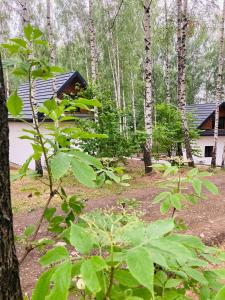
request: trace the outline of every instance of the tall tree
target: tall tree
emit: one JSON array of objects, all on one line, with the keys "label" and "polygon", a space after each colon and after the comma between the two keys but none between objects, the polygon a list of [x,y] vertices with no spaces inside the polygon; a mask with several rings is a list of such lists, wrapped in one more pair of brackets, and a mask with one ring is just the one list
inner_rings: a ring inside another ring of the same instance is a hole
[{"label": "tall tree", "polygon": [[[95,86],[97,84],[98,70],[98,58],[97,49],[96,34],[94,22],[93,13],[93,0],[89,0],[89,26],[90,42],[91,60],[91,74],[92,82]],[[97,123],[98,119],[98,109],[96,108],[94,110],[95,120]]]},{"label": "tall tree", "polygon": [[[21,6],[21,11],[22,23],[23,27],[27,26],[30,22],[30,18],[27,7],[27,1],[25,0],[20,0],[19,3]],[[35,117],[37,121],[36,123],[33,117],[33,124],[38,126],[38,105],[37,101],[35,97],[35,92],[36,88],[35,85],[35,81],[32,81],[31,94],[31,100],[33,104],[34,108]],[[35,160],[35,169],[39,176],[43,176],[43,170],[42,166],[41,159],[37,159],[39,160]],[[31,52],[28,56],[28,60],[31,61],[32,61],[33,58]],[[34,68],[33,66],[32,68]]]},{"label": "tall tree", "polygon": [[218,131],[219,133],[219,109],[222,98],[222,79],[223,73],[224,53],[224,31],[225,11],[225,0],[224,0],[223,5],[223,10],[221,18],[220,37],[219,49],[218,68],[217,74],[216,89],[216,102],[215,117],[214,138],[214,145],[213,149],[211,165],[215,168],[216,167],[217,155]]},{"label": "tall tree", "polygon": [[[54,40],[53,30],[52,17],[52,0],[47,0],[47,25],[48,39],[50,51],[50,59],[51,65],[55,66],[56,64],[56,46]],[[52,86],[53,96],[56,100],[58,104],[59,100],[57,97],[57,89],[56,82],[56,78],[55,76],[52,80]]]},{"label": "tall tree", "polygon": [[146,141],[144,145],[144,155],[145,173],[152,173],[152,143],[153,121],[153,103],[154,105],[152,94],[152,67],[151,44],[151,0],[144,0],[144,20],[143,24],[144,28],[145,53],[145,66],[144,70],[145,78],[145,90],[144,113],[144,118],[146,134],[147,134]]},{"label": "tall tree", "polygon": [[6,101],[5,90],[2,65],[1,54],[0,55],[0,225],[0,280],[1,284],[0,291],[0,299],[21,300],[23,299],[21,289],[19,277],[19,270],[14,241],[13,226],[13,219],[11,203],[10,186],[9,163],[9,140],[8,115],[6,107]]},{"label": "tall tree", "polygon": [[189,166],[194,166],[194,161],[192,155],[192,150],[191,146],[189,130],[188,125],[186,113],[186,87],[185,78],[186,56],[186,41],[188,21],[187,16],[187,0],[177,0],[177,17],[178,15],[177,22],[177,63],[178,67],[177,78],[178,84],[177,82],[178,88],[178,103],[179,109],[181,113],[182,124],[184,137],[184,142]]},{"label": "tall tree", "polygon": [[165,18],[165,43],[166,41],[165,50],[165,74],[166,92],[166,99],[167,103],[170,103],[171,98],[170,95],[170,86],[169,69],[169,30],[168,19],[168,15],[167,0],[164,0]]}]

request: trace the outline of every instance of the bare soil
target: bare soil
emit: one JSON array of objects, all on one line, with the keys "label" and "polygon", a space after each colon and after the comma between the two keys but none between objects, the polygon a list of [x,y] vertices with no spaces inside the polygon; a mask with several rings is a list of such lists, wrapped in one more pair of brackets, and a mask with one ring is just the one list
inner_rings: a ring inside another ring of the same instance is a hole
[{"label": "bare soil", "polygon": [[[66,189],[68,193],[75,193],[86,199],[86,209],[90,210],[99,208],[116,207],[118,199],[133,198],[137,199],[139,203],[139,208],[143,213],[144,220],[151,221],[170,216],[171,212],[168,215],[162,216],[159,211],[159,206],[152,203],[152,199],[161,189],[157,186],[162,179],[160,174],[156,173],[146,177],[142,173],[143,167],[141,161],[133,161],[128,163],[127,170],[133,176],[130,187],[122,187],[114,186],[94,191],[80,187],[77,183],[71,182],[67,182]],[[183,219],[189,228],[186,232],[200,236],[209,245],[215,244],[219,245],[223,243],[225,238],[225,172],[217,171],[210,179],[219,187],[220,192],[219,196],[213,196],[208,193],[208,199],[200,201],[197,205],[189,206],[184,210],[176,214],[178,217]],[[39,207],[43,207],[46,196],[46,189],[45,185],[30,179],[26,179],[21,183],[13,183],[12,188],[14,215],[14,226],[16,235],[21,235],[25,227],[35,223],[38,219],[42,211]],[[40,254],[34,250],[29,255],[21,266],[20,272],[23,291],[30,294],[41,271],[38,261]],[[22,191],[21,188],[28,185],[35,186],[44,194],[38,197],[28,190]],[[22,255],[24,246],[18,243],[17,247],[18,257]],[[47,235],[45,223],[40,230],[40,237]],[[52,205],[55,206],[59,205],[59,199],[54,199]]]}]

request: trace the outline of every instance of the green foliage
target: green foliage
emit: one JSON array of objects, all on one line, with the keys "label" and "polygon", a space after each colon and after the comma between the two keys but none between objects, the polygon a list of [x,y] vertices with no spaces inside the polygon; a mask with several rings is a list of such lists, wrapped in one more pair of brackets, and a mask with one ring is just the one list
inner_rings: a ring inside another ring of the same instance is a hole
[{"label": "green foliage", "polygon": [[[95,139],[87,140],[81,145],[84,150],[91,154],[97,155],[99,157],[115,157],[119,158],[128,157],[140,150],[139,142],[136,136],[132,132],[126,133],[122,132],[120,128],[121,124],[121,116],[126,115],[126,113],[117,109],[113,101],[108,99],[107,95],[101,94],[96,95],[98,96],[102,103],[102,106],[99,110],[98,119],[98,123],[90,120],[89,122],[80,122],[81,128],[90,132],[95,132],[99,134],[106,134],[107,138],[103,139]],[[90,93],[88,97],[92,97],[92,91],[89,90],[85,93]]]},{"label": "green foliage", "polygon": [[[176,106],[169,104],[165,103],[161,103],[156,105],[156,123],[154,127],[153,134],[153,150],[156,155],[161,153],[165,153],[169,156],[171,156],[173,152],[177,153],[179,144],[183,144],[184,140],[183,132],[182,127],[181,116]],[[192,142],[198,138],[198,132],[195,127],[193,123],[193,119],[190,114],[188,117],[189,128],[190,134],[190,138]],[[196,152],[196,149],[193,150]]]},{"label": "green foliage", "polygon": [[[220,281],[224,276],[225,270],[212,269],[209,262],[215,260],[218,265],[223,261],[220,249],[206,247],[199,238],[190,235],[178,234],[179,229],[173,219],[155,221],[149,224],[130,214],[129,221],[124,222],[124,215],[97,211],[87,214],[83,214],[79,222],[71,227],[68,241],[68,245],[72,246],[77,254],[75,258],[69,258],[65,247],[57,247],[50,250],[41,259],[41,263],[50,264],[55,261],[54,266],[50,267],[49,271],[53,275],[55,271],[66,263],[71,266],[71,273],[68,272],[68,279],[72,281],[68,287],[68,292],[72,295],[77,295],[80,300],[84,291],[87,298],[107,299],[126,299],[130,297],[144,299],[184,299],[187,289],[198,295],[202,295],[203,291],[207,289],[210,295],[208,299],[212,299],[223,285]],[[52,287],[49,283],[48,290],[44,287],[42,295],[43,299],[48,299],[48,295],[52,293]],[[41,277],[37,283],[34,295],[42,288],[41,284],[45,285]],[[222,289],[218,295],[222,295]]]},{"label": "green foliage", "polygon": [[[164,181],[161,185],[160,183],[160,187],[167,190],[156,196],[153,202],[156,203],[161,203],[160,208],[161,213],[166,213],[172,208],[178,211],[182,209],[185,202],[188,202],[192,204],[196,204],[199,200],[208,198],[204,192],[204,188],[214,195],[218,195],[219,191],[215,184],[204,178],[212,175],[207,172],[202,172],[197,168],[191,169],[188,173],[183,175],[181,167],[179,165],[173,166],[169,163],[164,165],[155,165],[154,168],[164,172],[164,176],[171,176]],[[192,192],[188,191],[188,187],[192,186]]]}]

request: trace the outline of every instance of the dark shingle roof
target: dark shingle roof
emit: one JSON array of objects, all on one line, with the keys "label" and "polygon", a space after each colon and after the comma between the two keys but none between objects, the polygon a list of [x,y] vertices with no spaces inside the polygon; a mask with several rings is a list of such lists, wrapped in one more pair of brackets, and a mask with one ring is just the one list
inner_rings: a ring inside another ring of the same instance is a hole
[{"label": "dark shingle roof", "polygon": [[[81,87],[85,87],[86,83],[82,76],[77,71],[75,72],[71,72],[63,74],[60,74],[56,76],[56,81],[57,93],[59,97],[63,92],[65,88],[71,85],[80,84]],[[35,97],[38,103],[38,105],[40,105],[45,101],[52,98],[53,97],[52,84],[53,79],[46,80],[38,79],[40,80],[36,80],[35,87]],[[20,85],[20,86],[18,90],[18,94],[22,99],[24,103],[24,105],[22,113],[22,118],[26,120],[32,120],[32,115],[29,100],[29,88],[28,83],[27,83]],[[13,120],[13,117],[9,115],[9,120]]]},{"label": "dark shingle roof", "polygon": [[190,113],[193,115],[195,124],[198,128],[215,110],[216,106],[216,104],[214,103],[207,103],[203,104],[199,104],[187,105],[186,109],[188,113]]}]

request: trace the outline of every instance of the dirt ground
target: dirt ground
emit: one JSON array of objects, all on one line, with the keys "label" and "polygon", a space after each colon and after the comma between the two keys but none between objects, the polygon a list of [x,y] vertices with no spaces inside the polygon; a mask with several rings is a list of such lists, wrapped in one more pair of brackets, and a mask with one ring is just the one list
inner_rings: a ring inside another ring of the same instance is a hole
[{"label": "dirt ground", "polygon": [[[114,185],[96,190],[85,189],[72,181],[67,180],[65,184],[68,193],[75,194],[75,193],[86,200],[87,210],[117,206],[117,200],[126,198],[127,199],[135,198],[138,202],[140,211],[142,211],[144,220],[150,221],[163,218],[159,211],[159,206],[152,203],[152,199],[161,189],[157,186],[162,180],[161,175],[157,173],[150,176],[144,176],[142,162],[138,161],[133,161],[127,165],[128,172],[132,177],[130,183],[130,187],[119,187]],[[218,186],[220,192],[219,196],[213,196],[208,193],[208,199],[200,201],[197,205],[187,207],[187,209],[177,213],[177,217],[183,218],[189,228],[186,232],[200,236],[207,244],[222,244],[225,239],[225,173],[219,170],[209,178]],[[44,184],[32,179],[25,179],[21,182],[16,182],[12,184],[12,202],[14,214],[14,226],[16,235],[21,235],[25,227],[35,223],[38,219],[42,210],[39,208],[44,206],[44,202],[46,198],[46,192],[47,188]],[[32,251],[21,266],[21,279],[23,291],[30,294],[41,271],[38,263],[39,253]],[[34,196],[30,189],[32,186],[43,193],[41,196]],[[18,243],[17,248],[18,256],[21,257],[23,250],[23,246]],[[46,227],[42,226],[39,237],[46,236]],[[59,206],[60,200],[55,198],[51,206]],[[166,217],[170,216],[171,212],[164,216]]]}]

